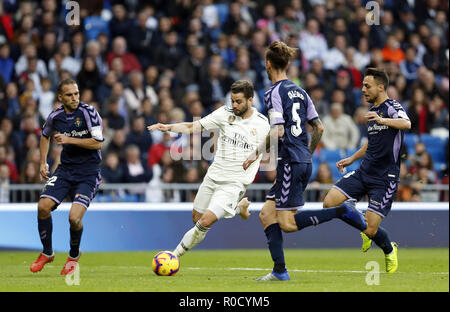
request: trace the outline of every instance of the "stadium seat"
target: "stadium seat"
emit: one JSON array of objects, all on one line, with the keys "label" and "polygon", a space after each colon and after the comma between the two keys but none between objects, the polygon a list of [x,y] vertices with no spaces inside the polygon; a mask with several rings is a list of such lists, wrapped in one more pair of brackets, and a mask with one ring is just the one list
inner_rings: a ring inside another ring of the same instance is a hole
[{"label": "stadium seat", "polygon": [[431,134],[421,134],[419,140],[425,144],[426,148],[429,147],[434,146],[432,147],[442,146],[443,149],[445,145],[445,144],[443,140],[439,137],[430,135]]},{"label": "stadium seat", "polygon": [[417,142],[418,142],[418,138],[416,134],[407,133],[405,134],[404,143],[406,144],[408,151],[408,153],[411,149],[414,150],[414,147]]},{"label": "stadium seat", "polygon": [[325,149],[325,148],[320,151],[320,158],[322,162],[334,163],[333,164],[335,168],[335,163],[341,159],[344,158],[345,154],[345,151],[338,149]]},{"label": "stadium seat", "polygon": [[[441,144],[443,145],[429,146],[426,145],[426,150],[430,155],[434,163],[445,163],[446,161],[445,149],[445,145]],[[438,170],[440,169],[438,168],[434,168]]]},{"label": "stadium seat", "polygon": [[344,174],[341,173],[338,169],[335,164],[335,162],[329,162],[328,164],[330,168],[334,182],[338,181]]}]

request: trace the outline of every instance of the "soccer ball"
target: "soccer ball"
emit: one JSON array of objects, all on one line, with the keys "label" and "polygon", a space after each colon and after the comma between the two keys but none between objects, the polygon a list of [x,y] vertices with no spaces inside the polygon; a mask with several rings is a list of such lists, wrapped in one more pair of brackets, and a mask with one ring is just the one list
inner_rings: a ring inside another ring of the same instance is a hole
[{"label": "soccer ball", "polygon": [[152,262],[152,266],[153,272],[158,275],[163,276],[172,276],[174,275],[179,271],[180,263],[178,258],[175,254],[170,251],[161,251],[154,256]]}]

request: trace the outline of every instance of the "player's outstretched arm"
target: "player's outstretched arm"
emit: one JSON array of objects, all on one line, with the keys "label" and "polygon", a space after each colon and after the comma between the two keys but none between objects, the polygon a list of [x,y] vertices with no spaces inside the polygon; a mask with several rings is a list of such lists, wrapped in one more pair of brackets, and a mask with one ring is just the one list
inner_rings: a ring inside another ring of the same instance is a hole
[{"label": "player's outstretched arm", "polygon": [[187,134],[198,133],[202,131],[202,127],[199,121],[194,121],[196,122],[186,122],[171,124],[165,124],[159,123],[146,127],[150,131],[159,130],[163,132],[171,131],[169,132],[171,132]]},{"label": "player's outstretched arm", "polygon": [[311,153],[312,154],[313,154],[317,147],[321,139],[324,129],[323,125],[320,119],[319,118],[312,120],[310,123],[313,129],[309,146]]},{"label": "player's outstretched arm", "polygon": [[401,118],[383,118],[379,116],[376,112],[370,111],[366,113],[365,118],[369,121],[374,121],[378,124],[401,130],[410,130],[411,126],[411,122],[407,119]]},{"label": "player's outstretched arm", "polygon": [[339,160],[336,164],[337,168],[340,170],[341,170],[345,167],[349,166],[350,165],[357,160],[363,157],[366,153],[368,145],[368,141],[366,141],[366,143],[357,151],[352,155],[350,157]]}]

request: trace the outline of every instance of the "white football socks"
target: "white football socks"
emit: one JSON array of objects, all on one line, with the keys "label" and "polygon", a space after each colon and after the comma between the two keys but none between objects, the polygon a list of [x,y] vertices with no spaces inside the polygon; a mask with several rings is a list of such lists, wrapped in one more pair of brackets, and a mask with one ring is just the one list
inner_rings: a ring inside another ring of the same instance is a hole
[{"label": "white football socks", "polygon": [[193,228],[192,228],[187,232],[186,232],[181,241],[178,245],[173,252],[173,253],[179,257],[183,255],[189,250],[195,247],[200,243],[202,242],[210,228],[202,226],[198,221]]}]

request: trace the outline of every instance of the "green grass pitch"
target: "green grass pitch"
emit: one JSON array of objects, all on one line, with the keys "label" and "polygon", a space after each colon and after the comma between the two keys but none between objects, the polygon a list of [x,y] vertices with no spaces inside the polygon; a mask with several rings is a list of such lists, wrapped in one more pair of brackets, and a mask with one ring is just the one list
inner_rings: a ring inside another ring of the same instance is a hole
[{"label": "green grass pitch", "polygon": [[[151,269],[151,260],[156,251],[140,252],[84,253],[80,261],[80,285],[68,286],[60,271],[67,257],[66,253],[57,253],[54,262],[49,264],[40,273],[31,273],[28,268],[39,252],[0,252],[0,291],[64,291],[75,291],[186,292],[307,292],[350,292],[354,291],[385,292],[398,291],[403,292],[428,291],[449,292],[449,248],[409,249],[399,247],[399,270],[394,274],[384,274],[384,255],[380,249],[374,247],[365,254],[356,249],[286,249],[285,254],[291,278],[289,282],[255,282],[254,279],[270,272],[272,264],[268,250],[193,250],[182,257],[180,270],[175,276],[167,277],[156,276]],[[366,269],[366,265],[370,260],[380,264],[379,285],[367,285],[366,280],[367,274],[371,268]]]}]

